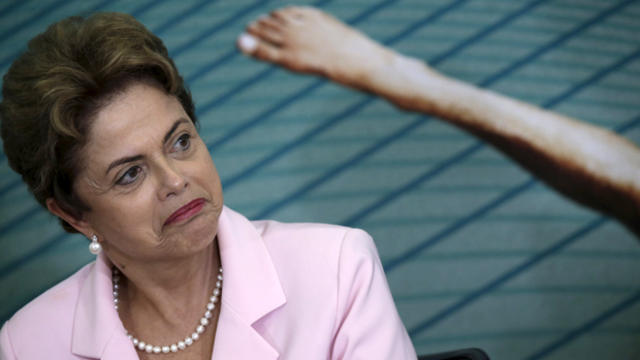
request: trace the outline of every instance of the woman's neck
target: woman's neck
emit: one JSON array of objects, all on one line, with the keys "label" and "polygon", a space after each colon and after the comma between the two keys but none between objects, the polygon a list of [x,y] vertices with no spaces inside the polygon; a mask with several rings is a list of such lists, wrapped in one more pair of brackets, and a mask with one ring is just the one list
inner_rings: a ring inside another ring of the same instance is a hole
[{"label": "woman's neck", "polygon": [[122,271],[126,279],[121,280],[119,312],[126,329],[139,338],[154,341],[159,344],[170,344],[176,341],[176,337],[183,337],[190,334],[203,314],[211,293],[214,287],[220,263],[217,241],[215,241],[203,251],[191,257],[160,262],[130,264]]}]

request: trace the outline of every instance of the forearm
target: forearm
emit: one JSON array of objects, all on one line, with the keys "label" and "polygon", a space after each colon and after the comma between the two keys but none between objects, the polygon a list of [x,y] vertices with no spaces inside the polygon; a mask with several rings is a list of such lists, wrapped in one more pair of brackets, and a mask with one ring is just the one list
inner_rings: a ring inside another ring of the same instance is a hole
[{"label": "forearm", "polygon": [[403,56],[379,44],[327,14],[308,8],[291,8],[288,20],[286,14],[280,14],[280,18],[259,19],[247,28],[253,37],[243,37],[237,42],[243,51],[259,59],[281,65],[294,71],[321,75],[341,84],[373,93],[406,110],[435,115],[478,136],[514,159],[544,181],[573,199],[619,218],[640,236],[640,151],[635,145],[608,131],[445,77],[418,60]]},{"label": "forearm", "polygon": [[493,145],[554,188],[569,197],[588,206],[616,217],[625,223],[636,233],[640,235],[640,149],[625,139],[609,131],[449,78],[437,73],[417,60],[398,55],[394,60],[386,63],[386,69],[378,79],[368,82],[367,90],[385,98],[403,109],[435,115],[474,134]]}]

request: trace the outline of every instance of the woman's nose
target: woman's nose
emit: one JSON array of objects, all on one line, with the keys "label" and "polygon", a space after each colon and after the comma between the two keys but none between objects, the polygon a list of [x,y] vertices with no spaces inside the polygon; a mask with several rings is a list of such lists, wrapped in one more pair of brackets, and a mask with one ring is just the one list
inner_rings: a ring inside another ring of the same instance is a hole
[{"label": "woman's nose", "polygon": [[188,187],[188,182],[185,177],[179,169],[168,161],[159,166],[160,172],[160,182],[161,186],[159,194],[161,199],[165,199],[173,195],[178,195],[182,193]]}]

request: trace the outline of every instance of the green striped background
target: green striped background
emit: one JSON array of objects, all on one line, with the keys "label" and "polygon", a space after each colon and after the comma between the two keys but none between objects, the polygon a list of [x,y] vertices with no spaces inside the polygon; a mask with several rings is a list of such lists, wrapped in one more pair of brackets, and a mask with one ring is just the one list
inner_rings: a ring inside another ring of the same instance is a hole
[{"label": "green striped background", "polygon": [[[0,1],[0,70],[3,74],[27,41],[54,21],[73,14],[106,11],[130,12],[164,40],[193,91],[202,125],[201,130],[223,179],[226,204],[252,218],[339,223],[364,228],[375,237],[399,311],[420,354],[471,346],[484,348],[495,359],[640,359],[640,248],[638,240],[614,221],[576,205],[551,191],[497,152],[456,129],[431,118],[401,112],[382,101],[310,77],[298,76],[238,55],[233,41],[248,21],[289,1],[160,1]],[[640,137],[640,1],[560,0],[379,1],[369,0],[335,0],[299,3],[316,4],[401,52],[424,59],[446,74],[615,130],[638,144]],[[23,304],[91,260],[84,238],[65,235],[51,217],[39,209],[0,153],[0,320],[6,320]]]}]

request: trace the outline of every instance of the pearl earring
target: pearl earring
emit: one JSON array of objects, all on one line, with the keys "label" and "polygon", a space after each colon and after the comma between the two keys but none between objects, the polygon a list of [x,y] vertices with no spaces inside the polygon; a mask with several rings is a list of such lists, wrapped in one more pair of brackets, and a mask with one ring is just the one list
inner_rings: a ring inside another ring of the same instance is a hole
[{"label": "pearl earring", "polygon": [[100,253],[102,249],[101,245],[98,241],[98,237],[94,234],[93,236],[92,234],[91,242],[89,246],[89,250],[92,254],[97,255]]}]

